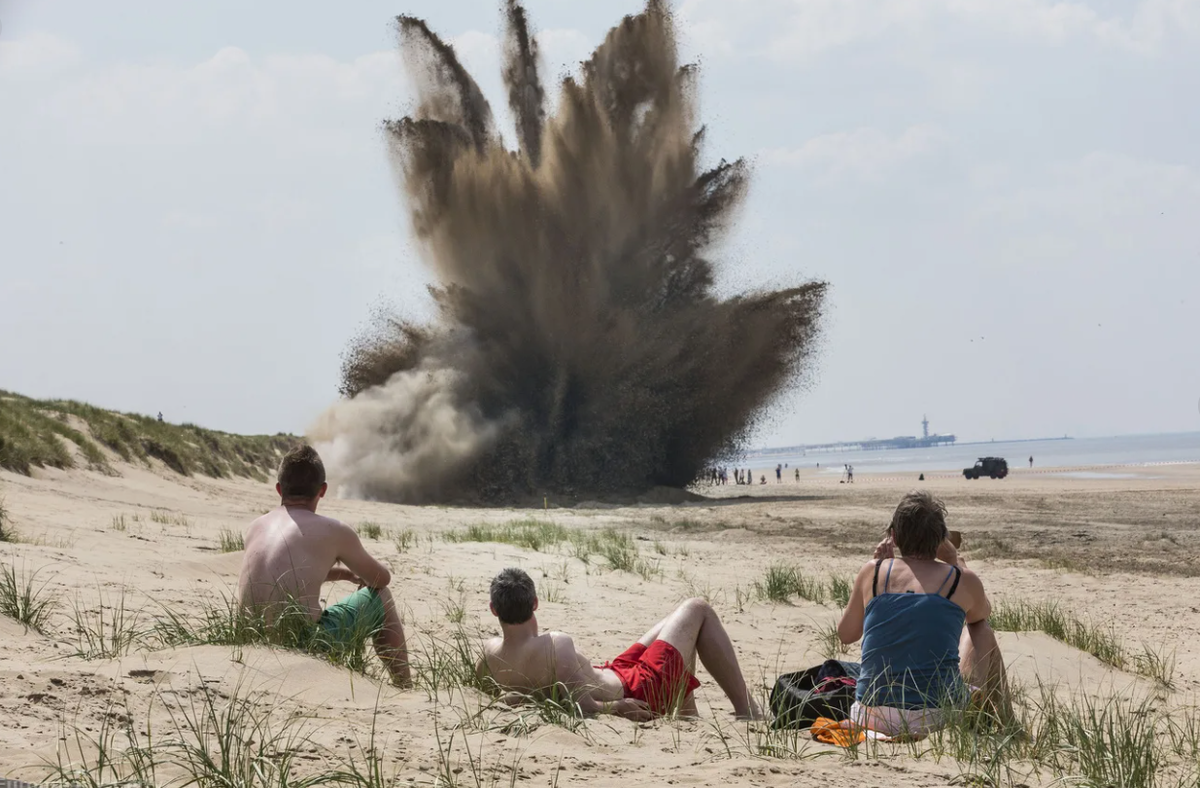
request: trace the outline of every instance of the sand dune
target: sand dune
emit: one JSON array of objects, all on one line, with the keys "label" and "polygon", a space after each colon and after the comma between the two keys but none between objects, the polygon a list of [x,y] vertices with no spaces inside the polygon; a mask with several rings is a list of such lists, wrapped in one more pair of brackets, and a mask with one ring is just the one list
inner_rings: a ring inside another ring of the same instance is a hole
[{"label": "sand dune", "polygon": [[[179,477],[167,471],[122,467],[120,477],[82,471],[39,471],[31,478],[0,472],[0,489],[23,543],[3,546],[4,560],[38,574],[62,600],[45,636],[0,618],[0,714],[13,723],[0,727],[0,776],[39,779],[76,729],[95,738],[106,716],[128,714],[160,736],[209,688],[221,702],[240,697],[281,726],[294,717],[311,743],[301,747],[300,769],[366,750],[374,723],[377,750],[405,784],[436,784],[440,773],[467,785],[517,782],[530,785],[729,784],[793,785],[799,779],[832,786],[945,784],[962,771],[953,759],[916,758],[906,747],[855,760],[806,740],[792,756],[832,752],[829,757],[765,757],[761,730],[734,723],[728,703],[701,669],[700,721],[639,725],[610,717],[588,722],[580,731],[538,722],[532,731],[503,730],[522,713],[481,707],[482,698],[471,690],[403,692],[309,656],[257,647],[136,648],[118,659],[88,661],[79,657],[70,614],[120,602],[146,626],[165,609],[192,615],[235,588],[241,554],[218,552],[221,529],[238,530],[277,502],[269,484]],[[687,505],[548,510],[420,508],[330,499],[321,511],[351,524],[378,522],[386,537],[366,544],[390,563],[417,660],[461,627],[474,636],[494,630],[484,592],[493,572],[514,564],[530,570],[546,598],[538,615],[543,627],[570,631],[582,651],[598,661],[615,656],[677,602],[690,596],[707,596],[728,625],[748,678],[765,689],[777,674],[824,660],[822,629],[837,620],[838,605],[797,599],[786,605],[757,600],[750,589],[772,562],[786,561],[817,577],[855,572],[908,482],[862,479],[853,488],[809,475],[801,483],[700,490],[716,498]],[[1081,480],[1019,475],[987,486],[936,478],[927,485],[945,496],[953,520],[983,559],[972,560],[996,600],[1059,601],[1082,615],[1108,623],[1132,650],[1146,645],[1176,654],[1175,688],[1172,692],[1039,633],[1001,633],[1012,676],[1026,688],[1042,683],[1097,696],[1161,696],[1166,706],[1186,704],[1200,682],[1200,654],[1190,636],[1200,621],[1200,579],[1186,575],[1197,544],[1187,514],[1197,503],[1195,467],[1179,466],[1130,480]],[[576,530],[614,527],[634,534],[646,576],[583,563],[561,544],[534,551],[507,544],[446,541],[440,534],[476,522],[501,523],[534,515]],[[416,537],[403,553],[389,536],[406,529]],[[1150,561],[1159,574],[1127,571]],[[353,590],[337,586],[330,600]]]}]

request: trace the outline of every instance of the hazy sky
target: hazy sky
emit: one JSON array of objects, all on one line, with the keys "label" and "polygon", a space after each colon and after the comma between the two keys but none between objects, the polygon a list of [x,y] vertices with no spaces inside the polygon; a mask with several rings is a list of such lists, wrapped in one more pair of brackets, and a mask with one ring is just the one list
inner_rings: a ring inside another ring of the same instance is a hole
[{"label": "hazy sky", "polygon": [[[755,160],[753,190],[736,232],[719,252],[723,292],[821,277],[832,284],[823,352],[812,388],[782,401],[757,442],[770,445],[918,432],[923,412],[936,430],[979,439],[1200,429],[1200,103],[1200,0],[684,0],[678,4],[684,56],[702,63],[702,116],[711,125],[709,156]],[[422,314],[427,275],[407,242],[406,219],[384,155],[378,122],[401,115],[412,95],[399,69],[390,20],[399,12],[420,15],[453,42],[505,121],[498,71],[499,3],[492,0],[285,0],[178,2],[156,0],[0,0],[0,387],[38,396],[62,396],[239,432],[303,431],[336,396],[339,354],[382,299]],[[637,0],[528,0],[551,73],[569,72]]]}]

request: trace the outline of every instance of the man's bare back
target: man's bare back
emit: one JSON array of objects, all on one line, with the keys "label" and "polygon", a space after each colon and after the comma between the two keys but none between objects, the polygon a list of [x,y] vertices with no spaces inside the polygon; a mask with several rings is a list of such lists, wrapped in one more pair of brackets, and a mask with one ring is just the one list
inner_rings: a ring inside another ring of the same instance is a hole
[{"label": "man's bare back", "polygon": [[323,583],[341,580],[357,582],[372,588],[385,588],[390,582],[390,571],[366,552],[357,534],[352,529],[336,520],[318,515],[303,507],[282,505],[251,523],[246,536],[246,547],[239,582],[239,595],[243,609],[258,611],[273,617],[288,603],[298,604],[308,611],[315,622],[321,615],[320,592]]},{"label": "man's bare back", "polygon": [[560,688],[586,714],[610,713],[641,721],[677,710],[681,715],[696,716],[695,690],[699,685],[692,668],[698,657],[734,705],[735,714],[741,718],[759,718],[762,714],[745,685],[733,647],[714,610],[701,599],[686,600],[617,658],[596,668],[588,658],[576,650],[571,637],[559,632],[540,632],[535,612],[538,606],[535,584],[525,571],[511,567],[496,575],[490,586],[490,610],[499,619],[502,635],[487,642],[476,672],[481,679],[491,678],[498,695],[502,691],[510,703],[529,695],[545,697]]},{"label": "man's bare back", "polygon": [[[323,646],[343,645],[358,648],[368,636],[374,641],[375,650],[397,684],[408,687],[412,683],[402,622],[388,587],[392,578],[388,568],[368,554],[354,530],[335,520],[315,514],[328,488],[323,464],[312,446],[298,446],[287,453],[281,463],[276,490],[282,499],[279,507],[254,521],[247,531],[245,552],[239,580],[239,604],[244,611],[261,616],[273,624],[289,605],[298,605],[306,611],[320,633]],[[356,583],[361,589],[339,603],[322,609],[320,597],[322,583],[341,581]]]},{"label": "man's bare back", "polygon": [[492,638],[484,645],[485,671],[497,685],[514,694],[550,697],[558,687],[577,701],[586,713],[598,713],[607,704],[615,704],[625,696],[620,678],[611,670],[593,667],[590,659],[576,651],[572,639],[561,632],[546,632],[524,640],[507,643],[503,637]]}]

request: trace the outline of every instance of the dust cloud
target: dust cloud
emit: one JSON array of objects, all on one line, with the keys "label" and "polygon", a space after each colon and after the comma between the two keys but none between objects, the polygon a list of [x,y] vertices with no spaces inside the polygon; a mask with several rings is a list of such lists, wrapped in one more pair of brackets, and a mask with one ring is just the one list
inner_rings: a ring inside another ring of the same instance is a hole
[{"label": "dust cloud", "polygon": [[522,6],[507,2],[503,74],[519,150],[504,146],[484,95],[448,46],[417,18],[397,19],[402,54],[419,92],[412,115],[383,125],[389,151],[422,253],[440,283],[430,289],[438,314],[427,326],[384,314],[350,346],[343,360],[342,398],[310,430],[343,494],[405,503],[522,501],[548,494],[563,499],[640,493],[657,486],[686,487],[708,465],[740,447],[766,408],[783,390],[804,384],[814,356],[826,284],[818,282],[720,299],[714,289],[714,264],[703,255],[720,238],[747,189],[748,167],[743,160],[699,167],[703,131],[696,119],[694,68],[678,65],[672,16],[666,5],[655,0],[611,30],[577,77],[562,80],[556,112],[548,113],[537,48]]}]

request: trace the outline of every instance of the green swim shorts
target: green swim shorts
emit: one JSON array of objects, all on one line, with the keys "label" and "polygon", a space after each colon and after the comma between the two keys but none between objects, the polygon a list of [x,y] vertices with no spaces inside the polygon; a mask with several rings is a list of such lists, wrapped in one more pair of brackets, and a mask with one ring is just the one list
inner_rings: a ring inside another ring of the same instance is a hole
[{"label": "green swim shorts", "polygon": [[343,646],[356,646],[382,629],[385,621],[385,607],[376,589],[362,588],[339,603],[326,607],[318,621],[318,637],[330,645]]}]

